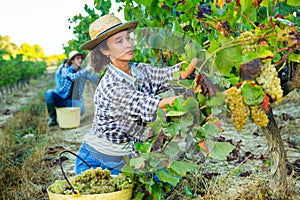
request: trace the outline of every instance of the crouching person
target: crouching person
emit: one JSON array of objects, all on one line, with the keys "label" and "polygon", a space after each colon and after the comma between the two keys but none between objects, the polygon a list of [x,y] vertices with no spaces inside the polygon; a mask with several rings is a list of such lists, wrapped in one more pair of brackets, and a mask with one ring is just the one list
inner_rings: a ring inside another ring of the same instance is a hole
[{"label": "crouching person", "polygon": [[47,126],[52,126],[57,125],[56,112],[55,108],[66,107],[81,107],[81,115],[85,113],[85,107],[83,99],[83,95],[85,80],[88,80],[94,83],[97,83],[100,75],[91,73],[91,71],[86,69],[87,68],[82,68],[82,63],[85,55],[80,53],[76,51],[72,51],[69,55],[68,65],[62,69],[61,79],[61,87],[56,91],[52,89],[48,89],[45,93],[45,98],[48,112],[50,119]]}]

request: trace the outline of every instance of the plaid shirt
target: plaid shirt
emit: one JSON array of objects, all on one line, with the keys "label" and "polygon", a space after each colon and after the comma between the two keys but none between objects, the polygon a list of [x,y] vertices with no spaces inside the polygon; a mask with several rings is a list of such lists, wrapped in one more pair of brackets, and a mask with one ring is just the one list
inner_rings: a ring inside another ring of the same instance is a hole
[{"label": "plaid shirt", "polygon": [[134,142],[138,141],[142,142],[142,136],[146,124],[154,120],[155,114],[161,99],[158,94],[167,90],[170,88],[168,81],[173,79],[173,72],[179,71],[180,63],[172,67],[160,68],[151,67],[150,65],[142,63],[130,63],[131,71],[136,75],[134,84],[126,79],[121,72],[111,65],[108,66],[106,73],[101,80],[94,94],[95,108],[95,114],[90,134],[94,134],[101,138],[105,137],[110,141],[114,143],[119,143]]},{"label": "plaid shirt", "polygon": [[62,70],[62,84],[60,89],[58,92],[58,94],[61,98],[66,99],[71,98],[76,99],[80,99],[78,100],[83,101],[83,92],[84,88],[85,80],[86,79],[94,83],[98,83],[99,78],[98,74],[93,74],[88,72],[84,69],[80,69],[80,70],[76,72],[76,71],[72,65],[71,66],[63,67]]}]

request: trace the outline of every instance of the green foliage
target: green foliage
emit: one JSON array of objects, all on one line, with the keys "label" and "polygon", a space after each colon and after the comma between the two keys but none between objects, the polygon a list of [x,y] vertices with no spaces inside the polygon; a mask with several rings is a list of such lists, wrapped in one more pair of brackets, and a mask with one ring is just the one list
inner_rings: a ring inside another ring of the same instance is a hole
[{"label": "green foliage", "polygon": [[16,58],[11,57],[8,60],[0,59],[0,64],[1,68],[0,75],[0,87],[5,86],[7,86],[15,83],[21,81],[29,80],[31,78],[36,78],[40,75],[44,74],[46,70],[46,63],[44,62],[24,61],[23,60],[23,56],[18,54]]},{"label": "green foliage", "polygon": [[251,83],[246,83],[242,85],[242,94],[244,98],[246,105],[259,105],[263,102],[264,96],[264,92],[260,85],[251,85]]}]

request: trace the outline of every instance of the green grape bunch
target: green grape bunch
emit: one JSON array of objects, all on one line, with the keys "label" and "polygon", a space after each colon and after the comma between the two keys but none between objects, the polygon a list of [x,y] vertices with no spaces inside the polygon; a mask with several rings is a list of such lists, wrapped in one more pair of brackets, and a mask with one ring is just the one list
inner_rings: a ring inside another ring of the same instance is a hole
[{"label": "green grape bunch", "polygon": [[271,64],[271,59],[267,59],[263,61],[263,67],[260,74],[256,79],[257,83],[259,83],[262,87],[263,89],[268,95],[275,104],[278,104],[282,99],[283,95],[283,91],[280,84],[280,78],[278,78],[278,73],[276,70],[275,66]]},{"label": "green grape bunch", "polygon": [[225,91],[226,96],[225,100],[228,105],[231,112],[231,119],[238,130],[241,130],[245,128],[245,125],[248,119],[250,114],[248,106],[244,103],[244,100],[241,91],[241,89],[236,87],[231,87]]},{"label": "green grape bunch", "polygon": [[243,55],[257,51],[258,47],[258,43],[257,42],[254,38],[254,36],[252,32],[248,31],[242,33],[241,34],[237,39],[242,41],[242,45],[240,47],[242,54],[245,54]]},{"label": "green grape bunch", "polygon": [[268,117],[265,111],[261,106],[262,105],[257,105],[253,106],[250,106],[250,108],[252,119],[256,125],[257,125],[261,127],[266,127],[268,125],[269,121]]},{"label": "green grape bunch", "polygon": [[277,33],[277,41],[281,41],[285,43],[287,47],[289,47],[291,48],[295,46],[295,49],[299,49],[300,47],[300,34],[297,29],[296,26],[286,26],[285,28]]},{"label": "green grape bunch", "polygon": [[[127,189],[131,189],[133,186],[131,181],[126,177],[121,174],[117,176],[111,176],[110,171],[108,170],[103,170],[99,167],[95,169],[92,168],[81,173],[72,178],[70,178],[70,182],[74,189],[78,191],[83,195],[98,194],[115,192]],[[73,193],[66,180],[56,180],[53,184],[49,186],[48,190],[52,193],[66,195],[70,195]]]}]

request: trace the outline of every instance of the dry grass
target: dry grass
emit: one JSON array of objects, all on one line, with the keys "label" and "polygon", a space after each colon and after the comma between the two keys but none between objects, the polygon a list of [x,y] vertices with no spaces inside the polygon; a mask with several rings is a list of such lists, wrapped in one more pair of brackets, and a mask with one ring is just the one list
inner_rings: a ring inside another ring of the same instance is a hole
[{"label": "dry grass", "polygon": [[43,94],[38,94],[30,104],[22,108],[19,112],[15,114],[13,118],[5,123],[1,132],[0,149],[0,166],[1,174],[0,189],[1,187],[0,199],[7,200],[11,200],[16,199],[20,200],[37,199],[45,199],[45,195],[42,189],[51,183],[55,178],[49,168],[45,164],[43,161],[47,144],[51,138],[48,137],[48,130],[46,120],[45,102],[44,104]]}]

